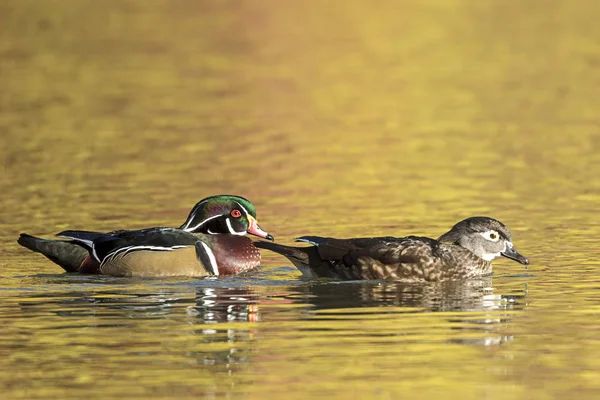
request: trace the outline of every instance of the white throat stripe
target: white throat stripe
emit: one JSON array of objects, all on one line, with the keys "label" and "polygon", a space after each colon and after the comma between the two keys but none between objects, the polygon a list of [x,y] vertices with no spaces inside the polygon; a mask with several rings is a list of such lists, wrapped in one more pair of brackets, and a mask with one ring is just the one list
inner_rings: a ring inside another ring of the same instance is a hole
[{"label": "white throat stripe", "polygon": [[226,223],[230,233],[234,235],[239,235],[241,236],[246,235],[246,231],[238,232],[236,232],[233,228],[231,224],[231,222],[229,218],[227,218],[226,221]]}]

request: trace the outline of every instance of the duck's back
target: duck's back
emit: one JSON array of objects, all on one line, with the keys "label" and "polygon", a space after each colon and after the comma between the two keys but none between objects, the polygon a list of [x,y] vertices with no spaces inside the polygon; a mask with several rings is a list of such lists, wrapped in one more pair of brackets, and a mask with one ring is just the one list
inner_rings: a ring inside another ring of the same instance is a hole
[{"label": "duck's back", "polygon": [[335,278],[363,280],[368,279],[398,280],[405,281],[439,281],[449,279],[462,279],[491,273],[491,264],[477,257],[466,249],[456,245],[441,243],[431,238],[410,236],[403,238],[383,237],[377,238],[341,239],[326,239],[317,245],[318,251],[322,259],[329,260],[328,268],[319,268],[318,275]]}]

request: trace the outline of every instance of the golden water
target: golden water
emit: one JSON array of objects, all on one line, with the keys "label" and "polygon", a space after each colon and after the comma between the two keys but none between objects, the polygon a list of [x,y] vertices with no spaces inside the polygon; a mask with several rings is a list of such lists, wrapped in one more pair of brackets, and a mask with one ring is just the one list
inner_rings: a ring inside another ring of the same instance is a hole
[{"label": "golden water", "polygon": [[[0,324],[0,399],[191,398],[380,399],[419,398],[502,399],[597,398],[600,394],[600,266],[598,249],[600,197],[600,109],[600,28],[597,1],[530,0],[526,1],[242,1],[6,0],[0,6]],[[256,204],[261,225],[284,244],[306,233],[347,237],[352,236],[422,234],[436,237],[464,217],[483,214],[498,218],[511,228],[517,248],[533,261],[529,271],[507,260],[496,261],[494,279],[462,285],[407,287],[393,283],[347,283],[304,281],[286,259],[265,252],[263,270],[247,277],[210,280],[132,280],[63,274],[58,266],[14,243],[20,231],[49,236],[64,229],[106,230],[180,224],[195,201],[220,192],[246,196]]]}]

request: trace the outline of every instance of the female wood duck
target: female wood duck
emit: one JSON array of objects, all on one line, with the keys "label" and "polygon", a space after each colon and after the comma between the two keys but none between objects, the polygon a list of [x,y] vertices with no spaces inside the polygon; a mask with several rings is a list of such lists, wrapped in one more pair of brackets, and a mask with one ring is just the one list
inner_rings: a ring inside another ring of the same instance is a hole
[{"label": "female wood duck", "polygon": [[472,217],[458,223],[449,231],[436,240],[425,237],[409,236],[404,238],[384,237],[374,238],[340,239],[306,236],[297,238],[296,241],[309,243],[314,246],[301,248],[265,242],[255,242],[256,247],[269,249],[285,256],[306,276],[336,278],[350,280],[361,280],[380,279],[412,282],[457,280],[484,276],[492,274],[492,260],[499,256],[504,256],[525,265],[529,264],[528,259],[516,251],[512,243],[510,233],[507,227],[497,220],[487,217]]},{"label": "female wood duck", "polygon": [[73,272],[119,276],[192,276],[223,275],[236,274],[257,267],[260,262],[260,252],[245,235],[249,233],[273,241],[272,236],[261,229],[257,223],[255,207],[246,199],[238,196],[220,195],[206,198],[196,204],[183,224],[178,229],[161,227],[137,230],[122,230],[106,233],[83,231],[63,231],[56,236],[69,241],[42,239],[22,233],[17,243],[31,250],[42,254],[63,268],[66,272]]}]

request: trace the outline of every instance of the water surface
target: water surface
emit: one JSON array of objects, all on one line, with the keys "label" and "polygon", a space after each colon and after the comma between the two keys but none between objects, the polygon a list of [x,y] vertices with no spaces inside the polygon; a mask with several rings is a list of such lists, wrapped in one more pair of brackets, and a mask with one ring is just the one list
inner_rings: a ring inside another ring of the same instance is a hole
[{"label": "water surface", "polygon": [[[592,1],[448,1],[318,2],[70,1],[8,0],[0,8],[0,323],[4,329],[0,345],[0,388],[5,399],[78,398],[287,398],[372,399],[420,398],[503,399],[597,398],[600,394],[599,281],[600,138],[597,95],[600,91],[598,4]],[[257,207],[261,225],[283,243],[308,233],[343,237],[416,234],[437,237],[461,219],[474,215],[491,215],[510,226],[516,247],[533,262],[528,271],[506,259],[496,261],[494,278],[460,284],[406,286],[398,283],[307,281],[284,258],[264,252],[262,270],[242,277],[211,279],[124,279],[63,274],[59,267],[15,244],[20,231],[47,237],[65,229],[106,230],[180,224],[195,201],[220,192],[247,196]]]}]

